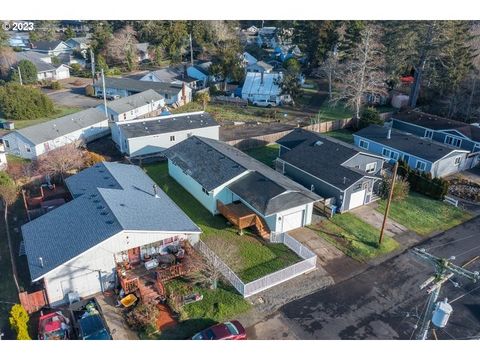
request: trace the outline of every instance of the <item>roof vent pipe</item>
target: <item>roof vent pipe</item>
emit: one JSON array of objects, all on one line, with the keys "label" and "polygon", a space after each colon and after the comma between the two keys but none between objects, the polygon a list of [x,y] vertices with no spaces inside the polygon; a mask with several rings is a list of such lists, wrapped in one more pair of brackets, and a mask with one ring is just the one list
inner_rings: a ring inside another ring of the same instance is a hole
[{"label": "roof vent pipe", "polygon": [[387,133],[387,139],[391,139],[391,131],[392,131],[391,127],[389,127]]},{"label": "roof vent pipe", "polygon": [[41,257],[38,258],[38,259],[40,263],[41,268],[45,267],[44,266],[43,258]]},{"label": "roof vent pipe", "polygon": [[155,184],[153,184],[154,197],[157,198],[161,197],[158,195],[157,185]]}]

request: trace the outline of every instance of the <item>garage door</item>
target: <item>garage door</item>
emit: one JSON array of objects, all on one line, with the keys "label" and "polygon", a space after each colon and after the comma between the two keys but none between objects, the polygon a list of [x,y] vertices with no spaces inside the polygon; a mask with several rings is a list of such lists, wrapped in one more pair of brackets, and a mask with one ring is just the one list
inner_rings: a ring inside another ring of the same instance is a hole
[{"label": "garage door", "polygon": [[282,218],[282,232],[286,232],[303,226],[303,216],[304,212],[305,211],[302,210],[286,215],[285,214]]},{"label": "garage door", "polygon": [[350,201],[350,203],[348,209],[352,209],[363,205],[364,204],[365,194],[366,190],[362,190],[351,194]]},{"label": "garage door", "polygon": [[81,297],[88,296],[102,291],[98,272],[93,272],[87,274],[69,279],[64,280],[61,282],[62,290],[65,297],[69,292],[77,291]]}]

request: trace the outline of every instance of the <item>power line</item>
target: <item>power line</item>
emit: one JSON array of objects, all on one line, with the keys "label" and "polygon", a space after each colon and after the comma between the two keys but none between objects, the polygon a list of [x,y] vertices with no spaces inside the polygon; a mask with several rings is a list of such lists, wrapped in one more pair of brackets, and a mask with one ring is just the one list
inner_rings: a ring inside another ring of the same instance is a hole
[{"label": "power line", "polygon": [[450,241],[447,243],[442,244],[426,248],[426,250],[430,251],[433,249],[439,248],[440,247],[447,246],[451,244],[466,240],[467,239],[469,239],[477,235],[475,234],[471,235],[469,235],[459,239],[452,241]]},{"label": "power line", "polygon": [[459,257],[472,251],[476,249],[480,248],[480,244],[479,246],[474,247],[468,250],[457,255],[455,255],[455,257]]},{"label": "power line", "polygon": [[451,301],[450,300],[450,304],[466,296],[479,289],[480,289],[480,286],[477,287],[467,292],[466,293],[459,296]]}]

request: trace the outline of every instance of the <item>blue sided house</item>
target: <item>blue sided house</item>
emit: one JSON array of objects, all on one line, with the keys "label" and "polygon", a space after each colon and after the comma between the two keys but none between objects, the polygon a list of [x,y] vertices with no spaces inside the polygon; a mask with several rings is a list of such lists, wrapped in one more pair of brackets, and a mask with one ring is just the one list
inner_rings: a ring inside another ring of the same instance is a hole
[{"label": "blue sided house", "polygon": [[[313,203],[321,199],[318,195],[242,152],[238,149],[217,140],[193,136],[167,149],[164,154],[168,159],[168,166],[169,174],[202,204],[213,215],[222,214],[233,224],[240,228],[254,226],[261,237],[268,238],[271,232],[286,232],[311,223]],[[244,221],[250,222],[247,224],[239,225]]]},{"label": "blue sided house", "polygon": [[372,153],[381,155],[391,162],[399,160],[403,160],[412,168],[424,172],[429,172],[432,177],[442,177],[467,169],[469,165],[468,156],[470,152],[453,146],[435,141],[428,137],[420,137],[410,133],[391,128],[389,123],[384,126],[372,125],[363,129],[354,134],[354,139],[355,145]]},{"label": "blue sided house", "polygon": [[480,163],[480,126],[477,124],[470,124],[442,117],[417,111],[408,111],[406,112],[401,112],[392,116],[392,124],[393,128],[411,133],[418,136],[431,139],[435,141],[461,149],[469,151],[466,162],[465,168],[472,168],[476,166]]},{"label": "blue sided house", "polygon": [[298,128],[276,141],[280,146],[280,153],[277,162],[277,170],[325,198],[333,199],[332,203],[336,208],[338,212],[344,212],[379,199],[378,193],[384,161],[383,157],[369,153],[357,147],[317,133]]}]

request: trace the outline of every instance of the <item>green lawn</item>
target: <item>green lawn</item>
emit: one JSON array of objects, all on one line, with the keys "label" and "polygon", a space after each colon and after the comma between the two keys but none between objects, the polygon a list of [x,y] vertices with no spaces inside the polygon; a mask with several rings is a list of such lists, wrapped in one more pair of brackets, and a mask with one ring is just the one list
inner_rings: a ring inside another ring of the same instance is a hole
[{"label": "green lawn", "polygon": [[50,116],[42,118],[31,120],[14,120],[15,128],[19,129],[34,125],[45,122],[50,120],[68,115],[83,110],[77,107],[56,106],[55,109],[56,110],[54,114]]},{"label": "green lawn", "polygon": [[390,252],[396,249],[399,245],[395,240],[385,235],[381,247],[378,246],[379,230],[361,220],[361,219],[350,213],[337,214],[330,220],[325,220],[318,224],[309,227],[319,234],[323,238],[331,243],[347,255],[359,261],[365,262],[373,258]]},{"label": "green lawn", "polygon": [[[472,215],[462,210],[441,201],[435,200],[413,192],[411,192],[407,198],[403,201],[392,202],[389,212],[389,217],[408,228],[423,236],[427,235],[437,230],[443,231],[460,224],[471,218]],[[384,213],[385,209],[385,200],[379,202],[378,212]]]},{"label": "green lawn", "polygon": [[181,315],[181,320],[176,326],[166,329],[160,333],[154,336],[158,339],[183,339],[190,338],[196,333],[216,323],[232,319],[237,315],[245,312],[250,309],[251,305],[240,295],[233,289],[221,282],[216,290],[208,289],[197,286],[193,286],[186,280],[182,278],[177,278],[167,283],[166,288],[169,293],[173,293],[181,295],[187,295],[193,292],[199,292],[204,296],[201,301],[183,306],[180,311]]},{"label": "green lawn", "polygon": [[273,166],[273,161],[278,157],[279,149],[279,145],[277,144],[271,144],[273,145],[269,145],[258,148],[247,150],[246,149],[245,153],[271,167]]},{"label": "green lawn", "polygon": [[353,116],[353,112],[349,109],[344,107],[343,104],[331,105],[325,101],[320,107],[318,115],[321,122],[324,122],[334,120],[350,118]]},{"label": "green lawn", "polygon": [[255,236],[247,231],[241,236],[237,234],[237,230],[227,224],[225,218],[219,215],[213,216],[192,196],[168,174],[168,166],[165,162],[145,166],[147,173],[182,209],[203,231],[202,240],[235,271],[240,278],[246,282],[252,281],[275,271],[282,269],[299,261],[298,256],[282,244],[264,244]]},{"label": "green lawn", "polygon": [[325,133],[325,135],[329,136],[342,141],[352,144],[354,143],[353,132],[348,129],[338,129],[340,130],[336,130]]}]

